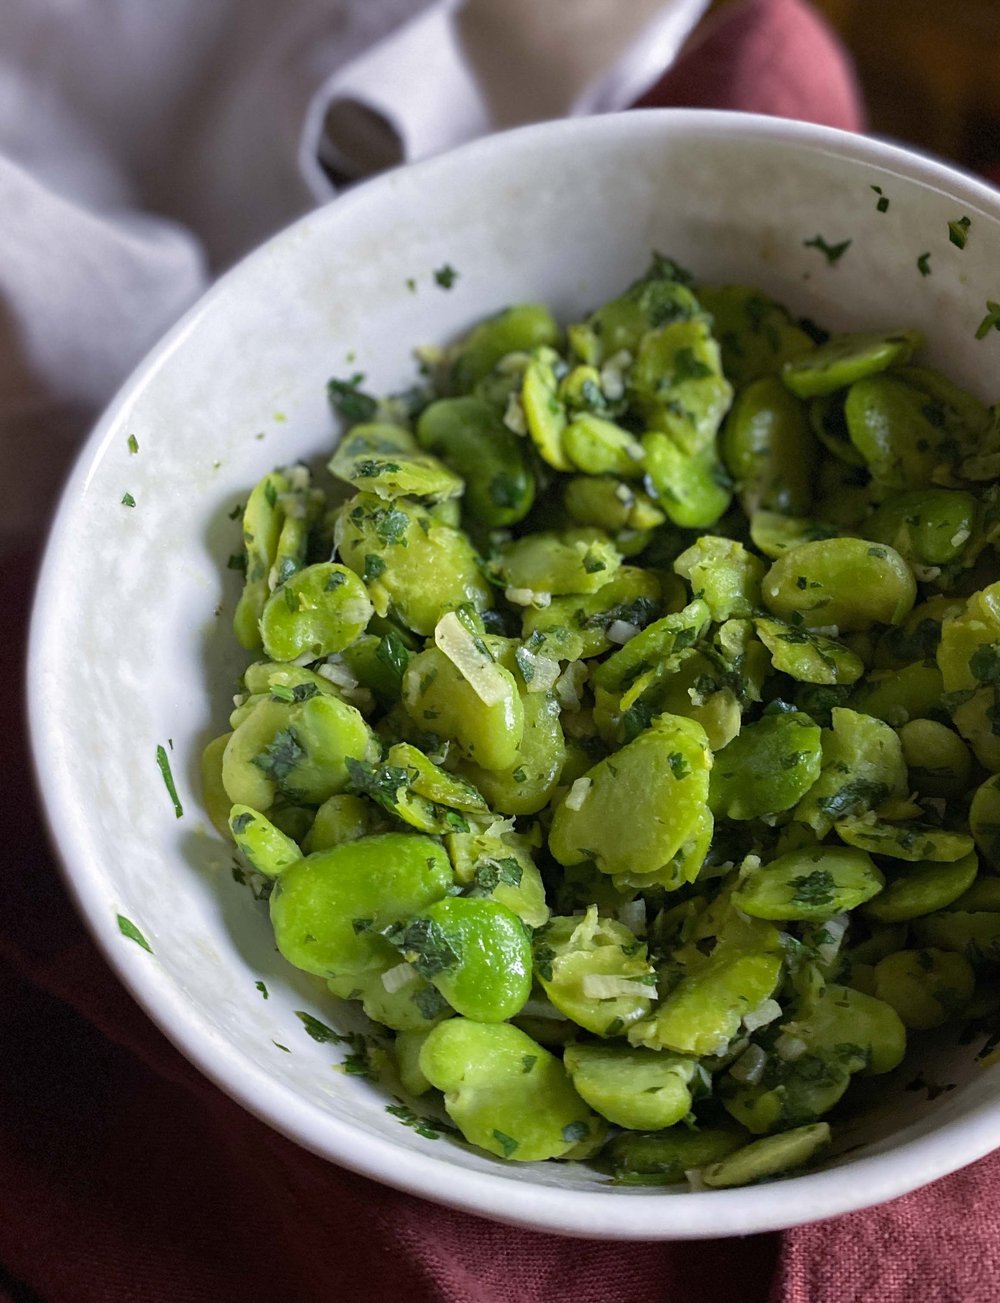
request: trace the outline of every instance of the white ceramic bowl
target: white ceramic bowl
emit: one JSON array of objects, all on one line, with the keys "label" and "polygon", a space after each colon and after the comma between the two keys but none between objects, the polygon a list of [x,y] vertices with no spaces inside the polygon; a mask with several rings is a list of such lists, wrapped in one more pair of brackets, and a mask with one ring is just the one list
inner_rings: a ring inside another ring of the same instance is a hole
[{"label": "white ceramic bowl", "polygon": [[[266,913],[230,875],[230,855],[199,808],[200,747],[220,729],[241,663],[228,629],[240,578],[225,567],[238,542],[228,512],[273,464],[328,453],[334,428],[324,393],[328,377],[360,371],[376,393],[412,382],[414,344],[445,341],[485,314],[517,300],[544,300],[567,319],[613,294],[644,270],[652,249],[669,254],[707,279],[749,282],[830,327],[916,326],[928,335],[930,359],[987,399],[996,399],[1000,333],[974,339],[987,299],[1000,300],[1000,197],[981,184],[918,156],[871,140],[777,120],[701,112],[653,111],[529,127],[381,177],[295,224],[230,271],[149,355],[113,402],[82,452],[58,512],[41,576],[31,640],[30,714],[38,773],[71,891],[111,965],[156,1023],[204,1073],[261,1119],[317,1154],[386,1183],[474,1212],[538,1229],[605,1238],[693,1238],[757,1232],[838,1214],[900,1195],[1000,1146],[1000,1066],[981,1067],[971,1046],[945,1035],[882,1087],[876,1107],[848,1129],[826,1169],[760,1187],[712,1192],[614,1187],[580,1165],[510,1165],[401,1125],[379,1088],[332,1069],[344,1049],[309,1039],[294,1011],[302,1009],[337,1027],[355,1026],[312,980],[288,967],[276,953]],[[157,747],[165,747],[185,814],[177,819],[157,764]],[[948,222],[967,214],[973,221],[964,252],[949,242]],[[151,954],[119,931],[118,915],[130,918],[148,940]],[[852,244],[833,265],[809,240]],[[922,1070],[925,1082],[958,1085],[942,1093],[907,1088]],[[432,275],[447,263],[459,273],[448,291]],[[876,185],[890,202],[879,211]]]}]

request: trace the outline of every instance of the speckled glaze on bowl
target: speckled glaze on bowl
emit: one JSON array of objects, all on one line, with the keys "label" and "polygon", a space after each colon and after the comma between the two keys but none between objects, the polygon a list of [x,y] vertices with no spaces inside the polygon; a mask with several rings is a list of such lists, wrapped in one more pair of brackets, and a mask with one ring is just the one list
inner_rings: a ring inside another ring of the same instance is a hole
[{"label": "speckled glaze on bowl", "polygon": [[[226,275],[150,354],[116,397],[83,450],[57,514],[38,589],[30,649],[30,718],[38,775],[69,886],[92,932],[119,976],[156,1023],[203,1072],[258,1117],[318,1155],[392,1185],[491,1218],[566,1234],[620,1239],[699,1238],[779,1228],[876,1204],[956,1169],[1000,1145],[1000,1066],[984,1066],[952,1030],[879,1085],[867,1112],[840,1129],[840,1145],[824,1169],[751,1189],[624,1188],[576,1164],[506,1164],[450,1140],[425,1138],[390,1112],[386,1090],[333,1069],[344,1048],[308,1037],[296,1010],[344,1031],[359,1026],[351,1014],[276,954],[265,909],[232,879],[229,850],[212,831],[199,803],[199,751],[222,726],[240,663],[228,631],[240,578],[225,567],[238,542],[229,513],[261,475],[277,463],[327,454],[335,430],[324,392],[329,376],[364,372],[367,388],[384,393],[412,382],[414,344],[447,341],[477,318],[517,300],[543,300],[568,319],[609,296],[644,270],[652,249],[668,253],[706,279],[745,281],[832,328],[916,326],[928,335],[928,358],[986,399],[996,399],[1000,332],[974,339],[988,300],[1000,300],[1000,198],[985,186],[928,160],[868,139],[771,119],[703,112],[648,111],[525,128],[384,176],[336,200],[277,236]],[[177,818],[156,758],[163,747],[184,813]],[[948,222],[967,214],[973,221],[964,251],[949,242]],[[149,952],[119,930],[119,915],[131,920],[149,942]],[[851,244],[834,263],[808,240]],[[448,290],[433,275],[446,264],[458,273]],[[913,1089],[917,1076],[952,1090]]]}]

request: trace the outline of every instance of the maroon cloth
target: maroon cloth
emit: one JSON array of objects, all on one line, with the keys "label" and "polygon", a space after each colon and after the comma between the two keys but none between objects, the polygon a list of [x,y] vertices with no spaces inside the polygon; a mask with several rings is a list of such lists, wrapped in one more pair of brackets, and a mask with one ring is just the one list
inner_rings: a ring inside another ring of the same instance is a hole
[{"label": "maroon cloth", "polygon": [[[906,1303],[985,1303],[1000,1298],[1000,1264],[992,1250],[1000,1235],[1000,1157],[987,1160],[913,1195],[875,1210],[783,1234],[684,1244],[579,1242],[508,1228],[429,1204],[338,1169],[298,1149],[244,1112],[182,1059],[125,993],[87,936],[59,882],[33,790],[24,732],[21,680],[34,557],[10,558],[0,573],[0,607],[6,622],[0,645],[0,737],[4,738],[3,909],[0,935],[0,1303],[274,1303],[328,1300],[421,1303],[644,1303],[660,1299],[699,1303]],[[863,119],[849,61],[812,10],[797,0],[752,0],[723,11],[643,103],[736,107],[858,128]]]}]

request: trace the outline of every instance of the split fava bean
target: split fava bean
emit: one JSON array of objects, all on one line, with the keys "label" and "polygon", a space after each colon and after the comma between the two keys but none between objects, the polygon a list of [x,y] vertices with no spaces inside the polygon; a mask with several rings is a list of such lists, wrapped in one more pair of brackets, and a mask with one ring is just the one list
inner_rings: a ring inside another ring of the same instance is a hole
[{"label": "split fava bean", "polygon": [[579,783],[578,796],[566,795],[555,809],[549,839],[550,850],[561,864],[572,864],[591,859],[606,873],[656,873],[669,864],[695,830],[706,801],[711,760],[704,730],[696,722],[665,714],[653,721],[648,729],[614,755],[598,763]]},{"label": "split fava bean", "polygon": [[563,326],[542,304],[515,304],[424,359],[417,384],[391,398],[369,398],[354,380],[337,382],[335,409],[346,425],[327,465],[351,496],[341,502],[298,465],[277,468],[259,481],[239,516],[246,573],[235,629],[251,654],[229,720],[203,756],[206,809],[269,905],[281,953],[394,1034],[403,1087],[448,1110],[467,1140],[499,1158],[595,1161],[619,1179],[735,1184],[781,1175],[826,1141],[821,1119],[862,1075],[889,1072],[922,1029],[990,1008],[1000,947],[1000,800],[987,773],[1000,768],[1000,623],[992,590],[1000,531],[1000,438],[991,409],[912,357],[915,332],[823,337],[822,330],[747,286],[699,287],[662,256],[622,294]]},{"label": "split fava bean", "polygon": [[360,973],[373,968],[383,969],[394,951],[379,931],[412,915],[435,900],[443,898],[454,881],[450,865],[439,843],[416,834],[391,832],[363,838],[312,854],[283,870],[270,900],[270,913],[279,950],[293,965],[327,978]]},{"label": "split fava bean", "polygon": [[729,744],[716,754],[709,785],[709,803],[716,817],[748,821],[767,814],[775,814],[794,807],[818,778],[822,761],[821,730],[808,716],[798,711],[767,716],[745,727]]},{"label": "split fava bean", "polygon": [[766,574],[762,588],[764,604],[773,614],[786,621],[796,615],[807,628],[832,626],[843,632],[869,629],[876,624],[898,624],[913,607],[917,589],[913,573],[900,555],[889,546],[848,538],[809,541],[782,554]]},{"label": "split fava bean", "polygon": [[782,368],[782,378],[787,387],[800,398],[811,398],[831,393],[884,370],[890,366],[908,361],[923,341],[916,331],[901,331],[890,335],[880,335],[873,332],[836,335],[820,346],[787,361]]},{"label": "split fava bean", "polygon": [[856,848],[821,847],[790,852],[751,871],[738,886],[732,902],[748,915],[770,920],[792,920],[827,919],[865,903],[882,890],[885,879],[868,854]]},{"label": "split fava bean", "polygon": [[264,607],[260,621],[261,635],[265,653],[276,662],[290,662],[306,654],[317,660],[343,649],[356,640],[366,627],[373,613],[373,608],[363,584],[348,568],[331,562],[307,567],[294,574],[270,596]]},{"label": "split fava bean", "polygon": [[814,1160],[830,1144],[831,1130],[827,1123],[821,1122],[800,1127],[753,1142],[722,1159],[701,1169],[700,1178],[705,1185],[717,1188],[737,1186],[781,1174],[807,1164]]},{"label": "split fava bean", "polygon": [[679,1122],[690,1110],[692,1099],[690,1086],[698,1068],[697,1059],[644,1049],[629,1049],[603,1045],[576,1044],[566,1047],[564,1063],[578,1094],[599,1114],[617,1125],[633,1129],[662,1129]]},{"label": "split fava bean", "polygon": [[603,1126],[576,1092],[561,1061],[519,1029],[507,1023],[482,1024],[460,1017],[443,1022],[429,1034],[418,1054],[419,1069],[432,1085],[443,1092],[446,1111],[468,1141],[492,1154],[516,1161],[534,1161],[565,1156],[579,1142],[603,1131]]},{"label": "split fava bean", "polygon": [[656,994],[656,975],[646,956],[645,946],[625,925],[613,919],[601,918],[595,904],[583,916],[553,917],[535,939],[534,960],[537,979],[552,1005],[581,1027],[601,1037],[619,1036],[623,1030],[648,1014]]}]

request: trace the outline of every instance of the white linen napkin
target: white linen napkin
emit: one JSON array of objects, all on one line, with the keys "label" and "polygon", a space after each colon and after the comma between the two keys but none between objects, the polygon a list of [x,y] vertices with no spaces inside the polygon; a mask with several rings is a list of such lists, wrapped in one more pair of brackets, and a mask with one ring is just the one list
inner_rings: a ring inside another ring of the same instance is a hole
[{"label": "white linen napkin", "polygon": [[0,23],[0,482],[4,487],[0,551],[33,541],[43,529],[69,457],[95,414],[143,353],[224,266],[354,178],[442,151],[465,140],[522,122],[624,107],[660,76],[708,5],[708,0],[287,0],[3,0]]}]

